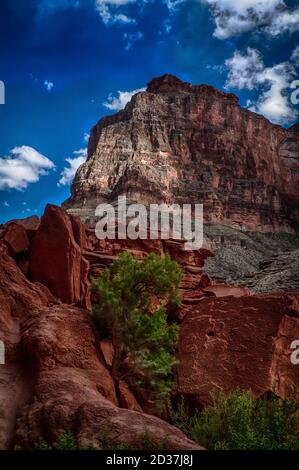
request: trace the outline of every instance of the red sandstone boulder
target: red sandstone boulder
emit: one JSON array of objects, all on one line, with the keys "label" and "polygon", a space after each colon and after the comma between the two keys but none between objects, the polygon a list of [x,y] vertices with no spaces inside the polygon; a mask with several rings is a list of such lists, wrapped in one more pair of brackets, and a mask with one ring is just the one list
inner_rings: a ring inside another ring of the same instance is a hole
[{"label": "red sandstone boulder", "polygon": [[30,398],[30,380],[22,364],[26,363],[20,347],[22,320],[27,317],[33,309],[47,306],[49,308],[57,301],[48,290],[47,288],[37,283],[30,283],[25,277],[18,267],[15,261],[8,255],[8,251],[5,245],[0,245],[0,340],[4,343],[5,349],[5,364],[0,364],[0,401],[1,405],[0,420],[0,449],[6,448],[10,443],[13,437],[17,410],[25,404]]},{"label": "red sandstone boulder", "polygon": [[9,251],[9,254],[14,257],[19,254],[28,250],[29,246],[29,239],[27,235],[26,229],[21,225],[14,222],[10,222],[6,227],[2,236],[2,239],[7,246]]},{"label": "red sandstone boulder", "polygon": [[134,411],[142,412],[142,409],[128,385],[124,380],[121,380],[118,385],[118,391],[120,399],[120,405],[124,408]]},{"label": "red sandstone boulder", "polygon": [[191,307],[185,307],[186,313],[180,329],[177,376],[177,393],[184,396],[191,405],[199,408],[210,402],[212,390],[219,389],[229,391],[237,388],[244,389],[251,389],[257,396],[269,391],[273,391],[285,398],[290,390],[294,390],[295,396],[299,399],[299,379],[298,366],[292,365],[290,359],[291,352],[290,347],[292,341],[299,338],[299,310],[298,303],[293,295],[280,294],[256,295],[238,297],[206,298]]},{"label": "red sandstone boulder", "polygon": [[[84,240],[83,229],[78,221],[73,219],[62,209],[56,206],[51,205],[47,205],[46,209],[37,232],[32,241],[30,253],[30,271],[32,280],[41,282],[49,288],[53,294],[63,302],[69,304],[73,304],[85,307],[90,307],[88,278],[89,268],[88,262],[83,258],[82,253]],[[83,243],[81,246],[76,242]]]},{"label": "red sandstone boulder", "polygon": [[11,223],[14,223],[23,227],[27,231],[33,231],[37,230],[38,226],[39,226],[40,220],[38,216],[32,216],[22,219],[15,219],[10,221],[3,226],[7,226]]}]

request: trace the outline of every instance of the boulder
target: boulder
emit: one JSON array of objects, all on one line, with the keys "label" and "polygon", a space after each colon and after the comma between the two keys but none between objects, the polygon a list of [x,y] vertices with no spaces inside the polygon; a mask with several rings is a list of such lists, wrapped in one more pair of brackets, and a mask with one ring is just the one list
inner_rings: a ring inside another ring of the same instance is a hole
[{"label": "boulder", "polygon": [[284,398],[291,392],[299,399],[299,380],[298,367],[292,364],[290,358],[292,350],[290,348],[292,341],[299,339],[299,308],[297,298],[291,294],[273,294],[269,295],[254,295],[238,297],[209,297],[199,301],[196,305],[184,306],[185,314],[181,325],[178,352],[177,383],[177,393],[185,398],[192,406],[199,409],[211,401],[211,391],[220,390],[228,392],[237,388],[244,390],[250,389],[257,397],[271,390]]},{"label": "boulder", "polygon": [[[83,245],[84,238],[82,234],[83,230],[78,221],[74,221],[62,208],[51,205],[47,205],[39,227],[31,243],[30,256],[29,260],[31,279],[42,283],[47,286],[54,295],[64,303],[86,307],[90,307],[88,274],[89,272],[89,265],[82,255]],[[76,242],[82,243],[82,247]]]},{"label": "boulder", "polygon": [[29,239],[26,232],[25,228],[21,225],[14,222],[10,222],[6,227],[2,235],[2,239],[7,246],[9,251],[9,254],[14,257],[28,250],[29,246]]}]

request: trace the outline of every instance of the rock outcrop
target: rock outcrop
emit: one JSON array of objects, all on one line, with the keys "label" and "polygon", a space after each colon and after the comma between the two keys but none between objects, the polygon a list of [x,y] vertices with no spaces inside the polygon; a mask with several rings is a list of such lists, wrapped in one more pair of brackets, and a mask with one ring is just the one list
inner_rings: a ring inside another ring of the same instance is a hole
[{"label": "rock outcrop", "polygon": [[95,207],[102,201],[110,201],[125,193],[130,199],[146,203],[156,202],[203,203],[205,221],[258,231],[289,231],[298,226],[299,218],[298,206],[299,198],[299,135],[295,128],[287,129],[272,124],[265,118],[239,106],[237,96],[218,91],[207,85],[194,86],[184,83],[172,76],[168,75],[150,81],[147,91],[136,94],[123,110],[116,114],[102,119],[92,130],[88,150],[88,159],[78,170],[72,186],[71,198],[65,203],[65,207],[84,218],[94,214]]},{"label": "rock outcrop", "polygon": [[184,319],[181,325],[178,356],[179,362],[177,370],[177,393],[184,397],[191,407],[200,409],[211,401],[211,392],[219,390],[229,391],[237,389],[252,390],[257,397],[271,391],[283,397],[292,395],[299,399],[299,381],[298,366],[291,364],[291,343],[299,337],[299,310],[298,295],[273,294],[271,295],[255,295],[238,297],[206,298],[189,308],[185,307]]},{"label": "rock outcrop", "polygon": [[[204,271],[204,265],[207,259],[213,255],[209,249],[205,248],[192,251],[184,250],[184,240],[163,240],[160,238],[156,240],[145,239],[129,240],[131,239],[101,240],[96,237],[95,231],[95,227],[89,224],[86,230],[86,249],[84,252],[84,256],[88,261],[90,265],[90,276],[96,277],[102,274],[104,269],[110,265],[117,257],[121,252],[126,251],[130,253],[138,259],[140,259],[152,252],[156,253],[162,256],[167,253],[177,262],[183,267],[184,275],[180,288],[181,293],[184,302],[191,303],[197,300],[204,295],[202,291],[205,287],[209,286],[212,282],[210,278]],[[118,233],[116,229],[116,238]]]},{"label": "rock outcrop", "polygon": [[[0,365],[0,449],[11,448],[15,445],[25,448],[34,448],[42,438],[49,443],[57,441],[65,431],[72,431],[81,446],[102,449],[108,438],[110,446],[126,445],[141,449],[143,436],[147,433],[157,447],[163,442],[169,449],[195,450],[202,448],[187,438],[182,432],[157,417],[147,415],[141,412],[120,408],[113,380],[105,364],[101,350],[99,337],[88,311],[76,307],[63,304],[56,299],[45,286],[27,279],[9,254],[6,246],[0,241],[0,339],[5,344],[5,365]],[[123,407],[127,399],[127,406],[133,407],[133,398],[124,383],[122,387]]]},{"label": "rock outcrop", "polygon": [[80,221],[70,216],[62,209],[56,206],[51,205],[47,205],[46,209],[40,224],[31,244],[29,260],[29,268],[32,281],[38,281],[46,285],[55,296],[65,303],[90,308],[88,275],[89,271],[89,265],[87,261],[83,256],[85,240],[84,229]]}]

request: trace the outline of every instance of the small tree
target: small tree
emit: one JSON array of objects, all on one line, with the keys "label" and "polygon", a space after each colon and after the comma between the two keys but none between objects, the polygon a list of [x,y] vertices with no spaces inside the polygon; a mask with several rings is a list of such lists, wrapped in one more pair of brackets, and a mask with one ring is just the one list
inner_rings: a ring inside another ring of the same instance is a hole
[{"label": "small tree", "polygon": [[164,400],[172,388],[172,370],[175,363],[175,351],[178,334],[178,326],[174,324],[168,324],[165,306],[169,303],[180,304],[178,289],[182,276],[182,268],[167,255],[163,258],[155,254],[151,254],[139,261],[125,251],[105,271],[102,277],[93,280],[93,289],[98,294],[99,302],[94,306],[93,315],[100,333],[110,337],[115,351],[112,367],[112,374],[116,382],[125,377],[133,385],[137,383],[153,390],[156,394],[158,400]]}]

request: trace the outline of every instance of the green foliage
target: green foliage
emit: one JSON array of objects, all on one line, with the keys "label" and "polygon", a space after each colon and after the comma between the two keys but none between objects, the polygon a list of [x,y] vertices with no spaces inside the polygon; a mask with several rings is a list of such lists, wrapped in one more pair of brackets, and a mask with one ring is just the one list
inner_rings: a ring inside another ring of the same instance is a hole
[{"label": "green foliage", "polygon": [[51,445],[43,439],[39,439],[39,440],[34,446],[34,450],[80,450],[80,449],[77,444],[76,439],[74,435],[71,431],[65,431],[59,438],[56,442]]},{"label": "green foliage", "polygon": [[185,401],[182,397],[182,399],[176,408],[170,407],[169,408],[169,414],[171,418],[172,424],[178,428],[187,435],[189,435],[189,437],[192,432],[193,426],[193,420],[190,416],[189,412],[185,404]]},{"label": "green foliage", "polygon": [[[93,280],[93,289],[98,294],[99,302],[94,306],[93,316],[101,334],[110,336],[116,352],[112,367],[112,372],[116,381],[126,376],[132,385],[146,386],[154,391],[158,399],[164,401],[172,387],[172,369],[175,362],[174,352],[177,343],[178,329],[176,324],[168,325],[165,306],[170,303],[178,305],[180,302],[178,290],[182,275],[182,268],[167,255],[163,258],[155,254],[151,254],[140,261],[135,260],[133,256],[126,252],[120,255],[104,273],[102,277]],[[127,366],[126,370],[122,369],[125,358]]]},{"label": "green foliage", "polygon": [[237,390],[226,395],[222,392],[214,396],[214,404],[204,409],[202,413],[198,413],[194,416],[188,419],[188,413],[183,403],[173,415],[173,423],[179,427],[197,442],[211,450],[299,450],[299,402],[291,399],[282,400],[276,397],[255,399],[251,392]]},{"label": "green foliage", "polygon": [[[161,440],[155,446],[154,440],[146,428],[139,441],[141,442],[132,444],[123,442],[115,443],[119,438],[118,432],[112,433],[105,428],[104,427],[100,434],[99,439],[102,450],[117,450],[121,451],[126,450],[167,450],[168,446],[168,442],[166,438]],[[55,443],[50,444],[44,439],[40,438],[33,448],[33,450],[43,451],[48,450],[54,451],[61,450],[67,451],[78,450],[96,450],[92,445],[85,447],[79,446],[73,433],[69,431],[65,431]],[[15,444],[14,450],[24,450],[21,446]]]},{"label": "green foliage", "polygon": [[121,443],[115,444],[115,442],[118,438],[118,434],[114,435],[110,433],[105,429],[100,433],[100,439],[101,445],[103,450],[168,450],[168,442],[166,438],[160,441],[156,444],[154,444],[154,440],[152,436],[146,428],[142,435],[139,443],[129,444],[131,443]]},{"label": "green foliage", "polygon": [[76,439],[73,433],[69,431],[66,431],[66,432],[62,434],[56,443],[54,443],[53,448],[56,450],[78,450]]}]

